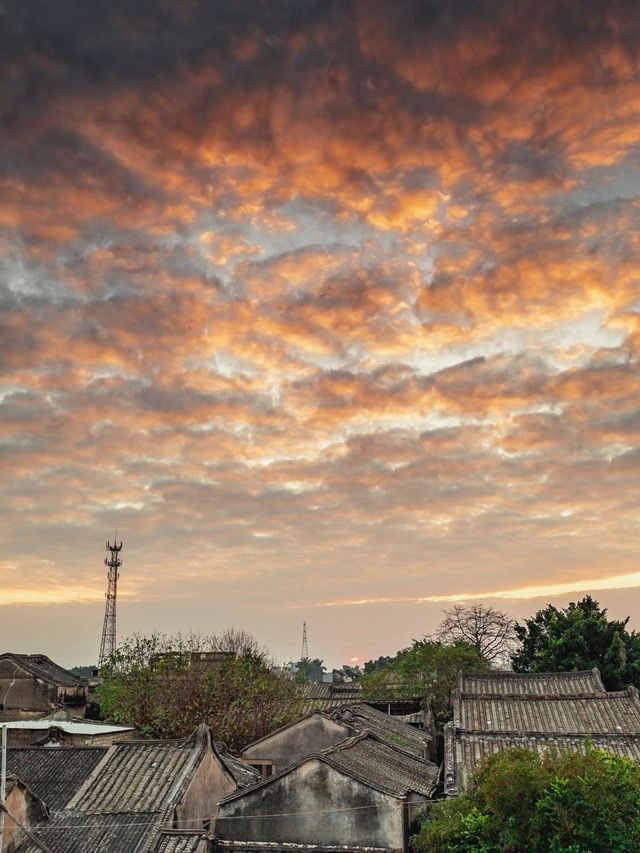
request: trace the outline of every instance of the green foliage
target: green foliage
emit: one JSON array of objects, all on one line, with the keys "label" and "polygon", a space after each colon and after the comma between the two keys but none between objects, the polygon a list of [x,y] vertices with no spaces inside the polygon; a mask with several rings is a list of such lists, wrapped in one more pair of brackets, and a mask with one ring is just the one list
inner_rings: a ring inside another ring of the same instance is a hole
[{"label": "green foliage", "polygon": [[[103,672],[97,695],[103,718],[133,726],[146,736],[161,738],[188,737],[201,722],[206,722],[212,729],[215,738],[226,742],[230,748],[237,749],[298,716],[301,710],[297,687],[292,681],[275,672],[253,640],[229,650],[220,650],[219,638],[175,637],[154,634],[148,637],[134,635],[121,644]],[[224,652],[213,662],[201,659],[201,655],[212,650]]]},{"label": "green foliage", "polygon": [[79,665],[69,669],[69,673],[70,672],[80,678],[87,678],[91,677],[93,672],[96,668],[96,666],[83,665]]},{"label": "green foliage", "polygon": [[380,656],[379,658],[365,662],[363,669],[365,674],[371,674],[385,667],[393,662],[396,658],[396,656]]},{"label": "green foliage", "polygon": [[453,691],[457,684],[459,671],[485,671],[489,666],[475,647],[462,641],[450,644],[425,639],[413,641],[411,646],[399,652],[389,664],[363,676],[361,680],[363,697],[389,700],[420,696],[431,701],[437,722],[442,723],[449,718]]},{"label": "green foliage", "polygon": [[513,667],[517,672],[573,671],[590,669],[596,666],[600,671],[606,688],[610,690],[622,689],[626,684],[640,684],[640,636],[634,632],[627,632],[628,617],[625,621],[607,619],[607,611],[588,595],[584,599],[561,610],[551,605],[539,611],[522,625],[516,625],[516,633],[521,647],[512,657]]},{"label": "green foliage", "polygon": [[640,766],[627,758],[610,755],[587,744],[586,753],[550,753],[542,757],[525,749],[513,749],[494,755],[479,768],[467,793],[435,805],[412,842],[414,853],[631,853],[640,849]]},{"label": "green foliage", "polygon": [[326,671],[323,660],[317,659],[302,658],[297,662],[293,664],[296,681],[300,683],[317,682],[321,681]]},{"label": "green foliage", "polygon": [[342,672],[346,678],[353,680],[359,680],[363,673],[361,669],[358,665],[354,666],[349,665],[345,664],[341,668],[340,672]]}]

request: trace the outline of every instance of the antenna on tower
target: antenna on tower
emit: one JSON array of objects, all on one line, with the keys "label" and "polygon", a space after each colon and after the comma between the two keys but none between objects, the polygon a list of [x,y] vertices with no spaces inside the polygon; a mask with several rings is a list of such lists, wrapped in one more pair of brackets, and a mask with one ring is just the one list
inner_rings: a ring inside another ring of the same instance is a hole
[{"label": "antenna on tower", "polygon": [[307,635],[306,620],[303,624],[302,645],[301,660],[305,660],[309,658],[309,655],[307,639]]},{"label": "antenna on tower", "polygon": [[102,635],[98,665],[99,669],[107,662],[116,649],[116,619],[117,585],[119,577],[119,569],[122,565],[122,561],[119,556],[123,546],[122,540],[118,545],[116,529],[116,536],[112,545],[108,540],[105,546],[110,555],[104,559],[104,564],[108,567],[105,612]]}]

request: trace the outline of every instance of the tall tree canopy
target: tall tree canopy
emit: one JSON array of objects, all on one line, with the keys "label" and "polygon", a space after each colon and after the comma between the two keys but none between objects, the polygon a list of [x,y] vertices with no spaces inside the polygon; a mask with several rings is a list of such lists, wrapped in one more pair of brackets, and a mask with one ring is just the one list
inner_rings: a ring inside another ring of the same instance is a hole
[{"label": "tall tree canopy", "polygon": [[296,680],[303,682],[321,682],[326,671],[323,660],[319,659],[301,658],[299,661],[293,664]]},{"label": "tall tree canopy", "polygon": [[636,853],[640,848],[640,766],[631,760],[588,747],[586,754],[552,753],[544,757],[524,749],[509,750],[493,756],[479,768],[467,793],[433,806],[419,833],[412,840],[413,853],[560,853]]},{"label": "tall tree canopy", "polygon": [[236,750],[300,715],[299,686],[276,671],[253,637],[245,632],[232,631],[218,637],[182,636],[170,637],[157,633],[147,637],[135,635],[123,641],[103,671],[98,696],[102,716],[115,722],[132,725],[144,735],[161,738],[187,737],[202,721],[210,726],[216,739],[224,741]]},{"label": "tall tree canopy", "polygon": [[410,696],[420,696],[431,702],[437,720],[440,724],[448,719],[451,707],[452,696],[460,671],[485,671],[489,665],[476,648],[465,642],[447,644],[429,639],[413,640],[412,646],[401,651],[386,665],[364,675],[361,680],[363,697],[395,699]]},{"label": "tall tree canopy", "polygon": [[451,608],[444,610],[444,618],[436,630],[435,637],[445,643],[465,642],[475,647],[485,660],[495,664],[507,662],[515,644],[515,620],[504,612],[479,603],[468,605],[455,605]]},{"label": "tall tree canopy", "polygon": [[518,672],[573,671],[590,669],[596,666],[600,671],[606,688],[612,690],[620,689],[629,684],[640,685],[640,635],[627,631],[628,617],[624,620],[608,620],[606,609],[602,609],[589,595],[561,610],[550,604],[515,629],[521,648],[512,655],[513,668]]}]

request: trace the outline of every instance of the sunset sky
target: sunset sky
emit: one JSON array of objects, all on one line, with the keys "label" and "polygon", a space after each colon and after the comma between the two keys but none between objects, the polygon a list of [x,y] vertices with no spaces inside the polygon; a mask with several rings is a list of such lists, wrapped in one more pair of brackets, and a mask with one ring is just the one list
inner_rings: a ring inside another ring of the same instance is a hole
[{"label": "sunset sky", "polygon": [[307,621],[310,653],[332,665],[391,653],[435,626],[448,601],[480,600],[523,617],[551,601],[564,605],[587,591],[640,629],[640,20],[636,2],[613,0],[414,0],[4,0],[0,13],[0,650],[45,651],[65,665],[96,662],[104,607],[106,538],[123,538],[118,631],[216,631],[232,625],[252,630],[281,660],[300,657],[302,622]]}]

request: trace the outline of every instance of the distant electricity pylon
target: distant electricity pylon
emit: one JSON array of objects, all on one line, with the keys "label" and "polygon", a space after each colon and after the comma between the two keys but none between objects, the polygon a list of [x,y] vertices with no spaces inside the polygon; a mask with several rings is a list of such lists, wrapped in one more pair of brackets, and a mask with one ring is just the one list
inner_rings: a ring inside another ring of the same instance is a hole
[{"label": "distant electricity pylon", "polygon": [[307,639],[307,635],[306,620],[303,624],[302,644],[301,661],[309,658],[308,646]]},{"label": "distant electricity pylon", "polygon": [[119,554],[122,549],[122,541],[117,544],[117,532],[113,545],[108,540],[105,545],[110,555],[103,560],[108,569],[105,612],[98,666],[102,667],[116,650],[116,619],[117,585],[119,577],[119,569],[122,564]]}]

